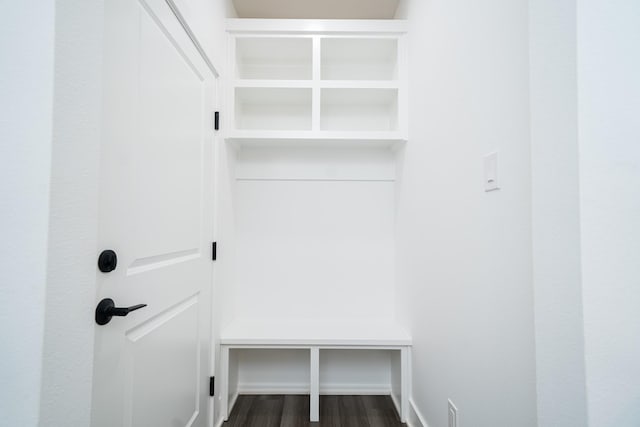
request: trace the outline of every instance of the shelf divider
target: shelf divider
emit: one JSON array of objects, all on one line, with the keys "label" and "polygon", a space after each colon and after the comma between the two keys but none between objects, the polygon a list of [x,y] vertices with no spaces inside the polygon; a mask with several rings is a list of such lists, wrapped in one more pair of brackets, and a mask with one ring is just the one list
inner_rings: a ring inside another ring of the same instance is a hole
[{"label": "shelf divider", "polygon": [[321,91],[320,87],[321,69],[321,40],[319,36],[313,36],[312,71],[312,79],[313,83],[312,96],[312,131],[319,131],[321,122]]}]

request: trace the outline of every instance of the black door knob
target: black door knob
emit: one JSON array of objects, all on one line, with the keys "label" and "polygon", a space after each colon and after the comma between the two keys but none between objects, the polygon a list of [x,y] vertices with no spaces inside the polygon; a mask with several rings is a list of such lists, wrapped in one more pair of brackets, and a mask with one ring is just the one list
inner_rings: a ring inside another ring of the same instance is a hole
[{"label": "black door knob", "polygon": [[100,271],[105,273],[110,272],[116,269],[117,263],[117,257],[116,253],[112,250],[108,249],[101,252],[99,256],[98,262],[98,266]]},{"label": "black door knob", "polygon": [[101,300],[96,308],[95,315],[95,320],[98,325],[104,325],[110,322],[113,316],[127,316],[131,312],[147,306],[146,304],[140,304],[129,307],[115,307],[115,304],[113,300],[109,298],[104,298],[106,299]]}]

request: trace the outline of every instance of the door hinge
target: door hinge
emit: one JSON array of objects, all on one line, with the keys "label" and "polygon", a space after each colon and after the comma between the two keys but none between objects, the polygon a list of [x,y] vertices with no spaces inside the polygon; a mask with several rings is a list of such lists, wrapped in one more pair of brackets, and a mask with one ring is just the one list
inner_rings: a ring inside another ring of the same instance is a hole
[{"label": "door hinge", "polygon": [[214,114],[214,130],[218,131],[219,129],[219,115],[220,117],[219,111],[215,111]]},{"label": "door hinge", "polygon": [[209,394],[210,396],[214,396],[215,394],[215,377],[213,376],[210,377],[209,386]]},{"label": "door hinge", "polygon": [[212,259],[214,262],[217,258],[217,242],[212,242]]}]

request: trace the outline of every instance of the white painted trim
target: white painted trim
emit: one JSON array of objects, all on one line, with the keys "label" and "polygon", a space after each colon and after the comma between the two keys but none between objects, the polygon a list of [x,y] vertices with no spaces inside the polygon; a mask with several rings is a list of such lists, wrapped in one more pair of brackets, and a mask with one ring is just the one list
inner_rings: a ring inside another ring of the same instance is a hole
[{"label": "white painted trim", "polygon": [[424,417],[419,410],[416,405],[413,399],[409,399],[409,418],[407,421],[408,427],[429,427]]},{"label": "white painted trim", "polygon": [[400,363],[401,377],[401,384],[400,407],[401,407],[400,416],[402,422],[407,423],[409,416],[409,399],[411,387],[411,376],[410,347],[401,348],[401,359]]},{"label": "white painted trim", "polygon": [[286,33],[305,33],[324,34],[328,33],[393,34],[401,34],[407,32],[407,21],[403,20],[319,20],[289,19],[227,19],[227,31],[237,33],[277,32],[281,34]]},{"label": "white painted trim", "polygon": [[395,396],[393,392],[391,392],[390,395],[392,401],[395,407],[397,414],[398,412],[399,417],[401,417],[402,411],[400,403],[396,397]]},{"label": "white painted trim", "polygon": [[200,43],[198,39],[187,22],[174,0],[165,0],[167,4],[184,30],[187,34],[191,40],[196,49],[208,67],[217,79],[220,75],[210,58]]},{"label": "white painted trim", "polygon": [[248,395],[277,395],[281,394],[298,395],[309,395],[310,393],[309,385],[295,384],[297,385],[278,385],[270,384],[272,385],[258,384],[239,384],[238,387],[239,394]]},{"label": "white painted trim", "polygon": [[368,385],[354,384],[341,384],[331,384],[321,385],[320,390],[320,395],[391,395],[392,393],[390,384],[387,383],[383,384],[372,384]]},{"label": "white painted trim", "polygon": [[230,412],[229,405],[228,406],[229,400],[229,348],[225,346],[221,346],[220,351],[220,390],[219,392],[222,397],[220,404],[220,410],[223,420],[227,420]]},{"label": "white painted trim", "polygon": [[312,39],[312,128],[311,126],[312,131],[321,131],[321,111],[322,107],[321,102],[321,89],[320,85],[321,81],[321,38],[315,34]]},{"label": "white painted trim", "polygon": [[319,410],[320,380],[320,356],[318,347],[312,347],[310,350],[310,422],[319,422]]},{"label": "white painted trim", "polygon": [[[390,384],[326,384],[320,385],[319,394],[322,395],[391,395],[391,389]],[[309,383],[290,384],[266,384],[262,383],[258,384],[244,383],[238,384],[238,394],[260,394],[271,395],[284,394],[307,395],[311,392]],[[230,411],[234,404],[229,405]]]}]

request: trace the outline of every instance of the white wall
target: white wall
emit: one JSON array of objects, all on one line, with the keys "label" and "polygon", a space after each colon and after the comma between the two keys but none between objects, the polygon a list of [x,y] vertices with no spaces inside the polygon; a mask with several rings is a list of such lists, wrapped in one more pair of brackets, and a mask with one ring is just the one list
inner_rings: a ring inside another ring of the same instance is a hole
[{"label": "white wall", "polygon": [[386,148],[337,148],[305,147],[301,149],[268,147],[268,149],[245,148],[239,153],[236,167],[235,218],[237,237],[237,280],[233,287],[234,315],[240,318],[333,319],[393,319],[394,283],[394,154]]},{"label": "white wall", "polygon": [[633,0],[614,0],[605,2],[577,0],[580,190],[581,242],[588,408],[590,426],[640,426],[640,221],[640,42],[640,2]]},{"label": "white wall", "polygon": [[52,130],[54,0],[9,2],[3,3],[0,28],[0,185],[0,281],[0,354],[0,411],[2,424],[29,427],[37,426],[39,410],[45,298],[45,284],[47,260],[47,237]]},{"label": "white wall", "polygon": [[53,146],[51,168],[51,187],[45,328],[40,426],[88,425],[90,416],[93,352],[96,264],[98,158],[100,139],[102,21],[102,0],[90,0],[79,3],[71,0],[56,0],[55,53],[53,115]]},{"label": "white wall", "polygon": [[246,180],[237,183],[237,213],[236,220],[238,235],[237,281],[235,285],[235,315],[242,318],[279,319],[331,319],[392,318],[394,294],[393,286],[393,212],[394,186],[392,182],[290,181]]},{"label": "white wall", "polygon": [[535,297],[537,384],[538,426],[586,426],[587,422],[580,252],[579,174],[578,155],[578,125],[576,4],[575,0],[539,0],[530,2],[530,63],[533,243],[533,273]]},{"label": "white wall", "polygon": [[[403,157],[398,227],[398,266],[400,291],[409,313],[406,317],[413,333],[413,401],[430,427],[447,426],[447,399],[451,398],[458,407],[461,427],[536,426],[535,361],[532,277],[528,54],[528,2],[524,0],[491,0],[487,2],[468,0],[413,1],[400,7],[410,22],[410,136]],[[489,193],[483,191],[483,155],[499,150],[499,175],[501,190]]]}]

